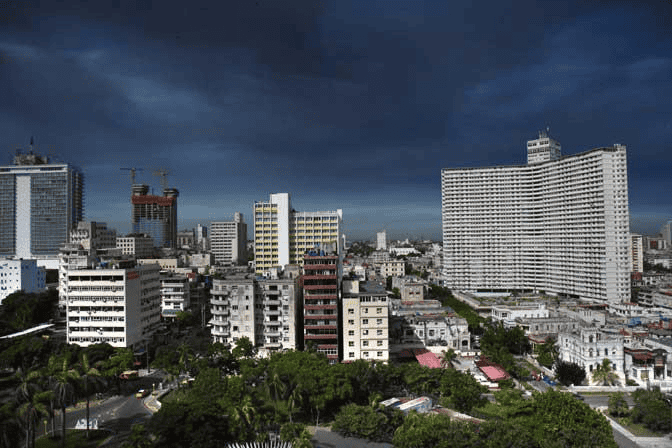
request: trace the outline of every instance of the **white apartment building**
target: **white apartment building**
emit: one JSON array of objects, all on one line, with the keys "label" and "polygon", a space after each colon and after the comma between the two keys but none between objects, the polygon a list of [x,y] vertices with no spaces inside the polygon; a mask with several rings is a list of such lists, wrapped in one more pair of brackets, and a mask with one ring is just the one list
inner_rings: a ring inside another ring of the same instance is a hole
[{"label": "white apartment building", "polygon": [[626,148],[621,145],[596,149],[570,156],[560,157],[559,145],[542,131],[537,140],[528,141],[528,165],[442,170],[443,274],[445,286],[453,289],[477,292],[517,290],[543,291],[571,297],[621,302],[630,300],[630,248]]},{"label": "white apartment building", "polygon": [[260,348],[260,354],[267,355],[275,351],[293,349],[298,349],[298,325],[301,314],[300,291],[297,271],[288,271],[280,278],[256,278],[251,274],[239,274],[227,275],[225,279],[214,279],[210,299],[212,317],[211,321],[213,341],[225,344],[234,344],[239,338],[246,337]]},{"label": "white apartment building", "polygon": [[222,221],[212,222],[210,228],[210,250],[216,264],[221,265],[242,265],[247,263],[247,224],[244,222],[242,213],[235,212],[233,221],[227,222]]},{"label": "white apartment building", "polygon": [[373,282],[344,281],[344,289],[342,302],[343,312],[343,361],[353,361],[359,359],[388,362],[389,358],[389,303],[384,286]]},{"label": "white apartment building", "polygon": [[160,321],[161,303],[159,272],[159,265],[145,265],[130,268],[116,269],[85,269],[68,271],[67,290],[65,298],[67,318],[67,343],[83,346],[101,343],[108,343],[114,347],[136,348],[144,345],[145,341],[151,337]]},{"label": "white apartment building", "polygon": [[550,312],[544,303],[535,303],[537,304],[511,305],[493,305],[491,309],[491,319],[496,322],[502,322],[504,326],[509,327],[517,326],[516,319],[538,319],[550,317]]},{"label": "white apartment building", "polygon": [[386,231],[382,231],[377,233],[377,246],[376,250],[380,250],[384,251],[387,250],[387,242]]},{"label": "white apartment building", "polygon": [[151,236],[144,234],[130,234],[123,237],[117,237],[116,242],[116,246],[121,249],[123,254],[128,255],[133,255],[137,258],[148,258],[152,257],[154,252],[153,245],[154,241]]},{"label": "white apartment building", "polygon": [[161,288],[161,318],[174,320],[180,311],[187,311],[191,305],[191,300],[189,279],[185,276],[170,275],[166,276],[162,275],[160,278]]},{"label": "white apartment building", "polygon": [[46,289],[45,270],[43,267],[39,267],[35,259],[26,260],[16,259],[0,259],[0,305],[6,297],[15,292],[22,290],[27,293],[41,292]]},{"label": "white apartment building", "polygon": [[318,246],[336,246],[336,252],[342,255],[340,248],[340,235],[342,223],[342,210],[310,212],[297,212],[291,206],[289,193],[271,194],[268,202],[254,202],[254,236],[255,240],[254,251],[255,271],[259,274],[265,273],[274,267],[290,264],[303,265],[303,255],[309,250]]},{"label": "white apartment building", "polygon": [[644,271],[644,253],[643,236],[638,234],[633,233],[631,236],[631,244],[630,248],[631,258],[631,268],[632,272],[640,272],[640,273]]}]

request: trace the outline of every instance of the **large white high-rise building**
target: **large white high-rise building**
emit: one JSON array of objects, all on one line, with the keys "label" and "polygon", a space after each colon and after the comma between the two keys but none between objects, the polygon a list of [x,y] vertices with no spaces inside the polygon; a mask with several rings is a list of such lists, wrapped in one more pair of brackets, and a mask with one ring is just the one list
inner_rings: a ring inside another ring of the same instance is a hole
[{"label": "large white high-rise building", "polygon": [[342,221],[342,210],[331,211],[301,212],[295,211],[291,206],[289,193],[271,194],[269,202],[254,202],[254,236],[255,242],[254,249],[255,269],[258,274],[266,273],[273,268],[293,264],[303,265],[303,255],[309,250],[319,247],[328,247],[342,255],[340,246],[341,242],[340,236]]},{"label": "large white high-rise building", "polygon": [[386,231],[382,231],[377,233],[377,246],[376,250],[387,250],[387,240]]},{"label": "large white high-rise building", "polygon": [[528,141],[528,165],[449,169],[442,169],[443,273],[445,287],[476,292],[500,292],[514,290],[533,290],[573,297],[621,302],[630,300],[630,245],[627,176],[626,147],[622,145],[595,149],[570,156],[560,156],[560,144],[545,132],[540,132],[539,139]]},{"label": "large white high-rise building", "polygon": [[58,253],[62,244],[69,242],[70,231],[83,217],[83,175],[78,169],[69,164],[57,163],[49,163],[48,158],[32,153],[32,141],[31,148],[27,154],[18,153],[14,158],[14,165],[0,167],[0,256],[28,259],[33,258],[38,260],[38,264],[53,269],[58,269]]},{"label": "large white high-rise building", "polygon": [[216,264],[225,265],[241,265],[247,263],[247,224],[244,222],[242,213],[235,212],[233,221],[223,222],[225,221],[212,222],[210,228],[210,250]]}]

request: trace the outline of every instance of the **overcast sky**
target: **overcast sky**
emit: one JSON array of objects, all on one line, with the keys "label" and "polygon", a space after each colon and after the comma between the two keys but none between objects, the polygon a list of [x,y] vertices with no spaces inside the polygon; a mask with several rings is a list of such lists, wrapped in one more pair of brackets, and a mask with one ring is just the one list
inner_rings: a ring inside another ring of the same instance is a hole
[{"label": "overcast sky", "polygon": [[378,0],[332,1],[289,0],[171,1],[14,1],[0,9],[0,156],[3,164],[34,135],[40,152],[80,166],[86,175],[86,219],[104,221],[124,233],[130,230],[130,179],[123,167],[143,168],[136,180],[160,189],[160,179],[151,172],[160,168],[169,169],[168,184],[179,189],[179,229],[214,220],[229,220],[239,210],[250,224],[252,204],[276,192],[290,192],[294,208],[302,211],[343,209],[347,239],[375,239],[375,232],[386,229],[390,238],[417,237],[440,239],[440,168],[525,163],[525,143],[548,125],[566,155],[620,142],[628,147],[631,230],[655,234],[672,213],[672,4],[663,1],[639,2],[494,1],[490,2]]}]

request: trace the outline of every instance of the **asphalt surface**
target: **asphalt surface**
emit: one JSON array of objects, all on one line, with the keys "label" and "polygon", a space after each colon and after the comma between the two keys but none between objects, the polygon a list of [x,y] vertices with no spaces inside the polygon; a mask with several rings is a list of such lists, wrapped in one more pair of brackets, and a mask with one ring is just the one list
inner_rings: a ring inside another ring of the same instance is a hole
[{"label": "asphalt surface", "polygon": [[[110,431],[111,437],[101,446],[110,448],[117,447],[129,436],[133,425],[146,422],[151,417],[152,413],[145,405],[143,399],[135,398],[135,393],[140,389],[152,390],[153,386],[157,387],[163,377],[163,372],[155,371],[151,375],[131,380],[121,382],[121,394],[102,399],[92,399],[89,411],[91,421],[96,419],[98,423],[98,429]],[[86,419],[86,409],[84,403],[79,403],[76,407],[66,408],[66,428],[71,429],[76,427],[78,421]],[[51,434],[51,425],[42,423],[38,427],[36,435],[38,437],[45,435],[45,431]],[[60,412],[56,418],[55,429],[58,434],[61,429]]]}]

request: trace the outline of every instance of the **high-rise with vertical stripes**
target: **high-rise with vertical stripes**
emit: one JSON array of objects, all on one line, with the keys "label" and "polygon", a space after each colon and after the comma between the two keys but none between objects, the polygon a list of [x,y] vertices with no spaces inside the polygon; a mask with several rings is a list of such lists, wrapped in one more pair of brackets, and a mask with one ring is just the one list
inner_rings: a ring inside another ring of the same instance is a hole
[{"label": "high-rise with vertical stripes", "polygon": [[537,139],[527,142],[528,164],[475,168],[443,169],[441,173],[442,196],[443,268],[444,285],[450,288],[480,293],[497,293],[515,290],[544,292],[569,297],[615,302],[630,301],[630,244],[626,147],[621,145],[599,148],[569,156],[562,156],[560,144],[542,131]]},{"label": "high-rise with vertical stripes", "polygon": [[80,170],[67,163],[50,163],[48,158],[32,153],[32,143],[28,153],[17,153],[13,161],[13,165],[0,167],[0,256],[30,259],[38,259],[38,264],[57,269],[59,248],[69,241],[70,230],[83,219],[83,176]]}]

